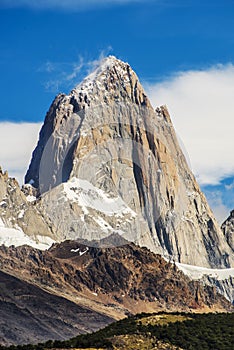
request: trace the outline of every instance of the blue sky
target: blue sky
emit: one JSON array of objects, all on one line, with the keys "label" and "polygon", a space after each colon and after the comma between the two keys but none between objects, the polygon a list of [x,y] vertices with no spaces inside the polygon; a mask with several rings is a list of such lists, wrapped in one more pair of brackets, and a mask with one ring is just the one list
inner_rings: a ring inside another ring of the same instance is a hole
[{"label": "blue sky", "polygon": [[[39,127],[51,102],[58,92],[69,92],[83,77],[101,55],[113,54],[119,58],[129,62],[140,78],[151,97],[154,104],[167,104],[178,132],[184,142],[190,158],[192,167],[215,212],[222,218],[228,215],[228,211],[234,207],[234,185],[233,187],[234,162],[231,158],[234,144],[232,139],[234,100],[234,22],[234,1],[206,0],[201,1],[181,0],[115,0],[109,1],[85,0],[0,0],[0,88],[1,98],[0,121],[0,165],[9,169],[11,174],[21,177],[29,160],[31,151],[29,145],[35,144]],[[223,123],[229,127],[222,131]],[[17,152],[13,149],[12,144],[17,148]]]}]

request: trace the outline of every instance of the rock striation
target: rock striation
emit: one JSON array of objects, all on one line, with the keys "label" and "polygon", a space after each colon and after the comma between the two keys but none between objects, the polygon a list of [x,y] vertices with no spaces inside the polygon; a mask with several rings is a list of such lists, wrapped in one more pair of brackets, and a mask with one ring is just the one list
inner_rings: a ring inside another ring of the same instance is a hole
[{"label": "rock striation", "polygon": [[128,64],[110,56],[102,61],[97,69],[67,95],[61,93],[56,97],[47,114],[25,179],[25,183],[31,183],[41,193],[39,207],[45,218],[53,223],[55,229],[54,240],[61,241],[68,239],[99,239],[117,233],[128,239],[168,258],[184,263],[208,267],[230,267],[233,263],[232,251],[192,173],[187,164],[177,139],[167,108],[163,106],[154,110],[136,74]]},{"label": "rock striation", "polygon": [[233,209],[230,213],[230,215],[224,222],[221,227],[221,228],[228,243],[232,250],[234,251],[234,211]]},{"label": "rock striation", "polygon": [[176,263],[176,266],[186,274],[191,280],[199,281],[205,285],[212,286],[216,288],[217,292],[225,296],[225,298],[234,304],[234,268],[224,269],[211,269],[202,267]]}]

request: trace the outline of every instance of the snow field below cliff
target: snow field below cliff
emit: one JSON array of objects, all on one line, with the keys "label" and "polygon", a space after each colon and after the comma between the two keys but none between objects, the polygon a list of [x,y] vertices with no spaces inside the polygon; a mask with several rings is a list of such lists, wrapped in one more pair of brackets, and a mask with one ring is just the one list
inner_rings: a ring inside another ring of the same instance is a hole
[{"label": "snow field below cliff", "polygon": [[21,228],[14,228],[6,227],[4,223],[0,217],[0,245],[4,245],[7,247],[12,246],[19,247],[17,246],[27,245],[41,250],[45,250],[49,248],[54,242],[50,237],[42,236],[37,235],[36,240],[35,240],[31,238],[24,233]]},{"label": "snow field below cliff", "polygon": [[117,233],[121,235],[125,232],[121,229],[123,224],[125,225],[135,219],[137,215],[124,201],[120,196],[108,193],[97,187],[88,181],[74,177],[67,182],[62,184],[62,189],[57,202],[62,203],[67,201],[75,203],[82,209],[83,213],[80,217],[81,221],[85,222],[85,216],[90,217],[91,219],[103,233],[108,234],[113,233]]},{"label": "snow field below cliff", "polygon": [[218,280],[225,280],[229,278],[230,277],[234,277],[234,268],[218,269],[214,269],[196,266],[179,263],[176,263],[176,265],[183,273],[189,277],[194,280],[199,280],[203,278],[201,277],[208,276],[214,278]]},{"label": "snow field below cliff", "polygon": [[136,213],[131,209],[127,205],[120,197],[111,197],[106,193],[102,190],[96,187],[86,180],[75,178],[73,178],[67,182],[63,184],[64,188],[64,194],[68,200],[76,202],[80,205],[85,213],[87,213],[89,207],[104,214],[108,216],[119,216],[121,217],[130,214],[131,217],[135,217]]}]

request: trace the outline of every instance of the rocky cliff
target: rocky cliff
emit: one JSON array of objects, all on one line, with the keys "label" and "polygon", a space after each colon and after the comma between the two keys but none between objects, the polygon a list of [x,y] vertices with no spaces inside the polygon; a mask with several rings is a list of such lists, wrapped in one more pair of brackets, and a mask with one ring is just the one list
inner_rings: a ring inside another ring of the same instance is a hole
[{"label": "rocky cliff", "polygon": [[229,245],[234,252],[234,210],[230,212],[230,216],[225,220],[221,227],[222,230]]},{"label": "rocky cliff", "polygon": [[56,97],[47,114],[42,128],[37,146],[33,153],[32,160],[25,178],[26,183],[31,183],[41,194],[39,208],[47,220],[52,222],[55,228],[54,240],[60,241],[79,238],[98,239],[117,233],[123,237],[179,262],[209,267],[229,267],[233,262],[232,252],[187,164],[179,145],[166,106],[153,109],[135,73],[129,65],[111,56],[105,59],[95,71],[67,95],[61,94]]},{"label": "rocky cliff", "polygon": [[17,246],[19,245],[28,244],[37,248],[44,249],[49,248],[54,241],[52,238],[54,234],[53,233],[52,223],[44,218],[41,214],[36,204],[36,197],[34,196],[33,189],[30,185],[24,186],[23,192],[21,189],[17,181],[13,178],[9,178],[7,172],[3,173],[0,167],[0,245],[4,244],[7,246],[13,245]]},{"label": "rocky cliff", "polygon": [[176,263],[176,266],[186,274],[191,280],[199,281],[205,285],[212,286],[216,288],[217,292],[225,296],[230,302],[234,304],[234,268],[224,269],[212,269],[184,264]]}]

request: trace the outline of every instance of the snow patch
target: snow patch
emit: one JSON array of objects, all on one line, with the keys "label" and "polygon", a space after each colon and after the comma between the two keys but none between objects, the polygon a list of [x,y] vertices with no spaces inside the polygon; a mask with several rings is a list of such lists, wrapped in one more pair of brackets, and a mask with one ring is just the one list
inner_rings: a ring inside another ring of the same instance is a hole
[{"label": "snow patch", "polygon": [[86,251],[80,252],[79,253],[80,257],[81,256],[88,252],[89,248],[87,246],[85,250]]},{"label": "snow patch", "polygon": [[234,277],[234,268],[220,269],[213,269],[196,266],[184,264],[176,262],[176,266],[186,275],[192,279],[194,280],[198,280],[202,279],[203,276],[209,276],[218,280],[225,280],[229,278],[230,277]]},{"label": "snow patch", "polygon": [[42,236],[38,235],[34,239],[25,234],[20,228],[10,228],[5,226],[1,218],[0,221],[0,245],[4,245],[7,247],[14,246],[16,247],[24,245],[28,245],[34,248],[40,249],[41,250],[45,250],[49,248],[55,241],[51,238],[47,236]]},{"label": "snow patch", "polygon": [[88,95],[93,91],[95,83],[98,86],[99,90],[106,90],[103,86],[103,80],[105,80],[106,76],[106,72],[113,67],[115,67],[115,69],[118,75],[124,80],[125,84],[129,83],[129,79],[128,72],[126,69],[127,64],[122,62],[115,57],[114,56],[111,56],[104,58],[99,66],[90,74],[79,84],[77,85],[75,89],[76,93],[82,93]]},{"label": "snow patch", "polygon": [[108,224],[104,219],[99,216],[100,217],[95,218],[95,217],[93,218],[95,221],[100,227],[103,231],[109,233],[107,232],[115,230],[113,228],[113,227]]},{"label": "snow patch", "polygon": [[5,225],[1,218],[0,219],[0,228],[3,227],[5,227]]},{"label": "snow patch", "polygon": [[32,202],[36,201],[36,197],[31,195],[28,195],[26,198],[28,202]]},{"label": "snow patch", "polygon": [[22,211],[21,209],[18,215],[18,218],[21,219],[24,217],[25,211],[23,208]]},{"label": "snow patch", "polygon": [[[130,214],[131,217],[135,217],[136,213],[126,205],[126,203],[119,197],[111,197],[106,193],[102,190],[96,187],[86,180],[75,178],[71,178],[68,182],[63,184],[64,189],[63,194],[67,199],[71,201],[76,202],[82,207],[84,214],[88,214],[89,212],[87,208],[90,208],[103,213],[108,216],[118,215],[122,216]],[[107,222],[104,223],[104,227]]]},{"label": "snow patch", "polygon": [[76,248],[78,249],[71,249],[71,253],[72,252],[76,253],[79,252],[80,248]]},{"label": "snow patch", "polygon": [[80,248],[75,249],[71,249],[71,252],[75,253],[79,253],[79,256],[81,256],[85,254],[89,249],[87,246],[84,251],[80,251]]}]

